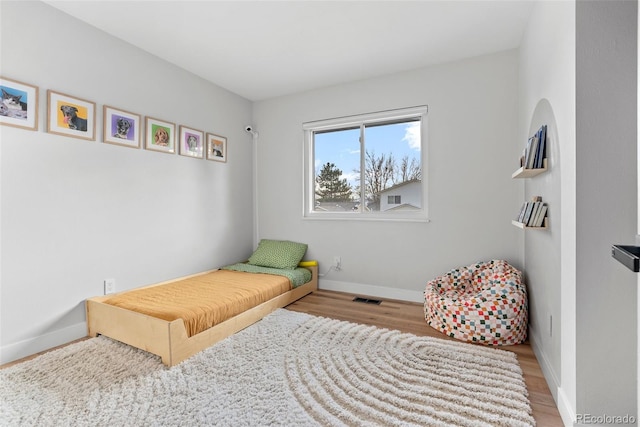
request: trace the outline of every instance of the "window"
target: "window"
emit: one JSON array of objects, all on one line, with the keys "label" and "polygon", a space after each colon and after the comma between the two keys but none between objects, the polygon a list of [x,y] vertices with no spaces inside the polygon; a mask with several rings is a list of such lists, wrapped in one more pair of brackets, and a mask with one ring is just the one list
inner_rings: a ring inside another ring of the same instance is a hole
[{"label": "window", "polygon": [[304,216],[310,218],[324,218],[426,220],[426,194],[423,178],[425,170],[425,143],[427,106],[305,123],[303,127],[305,134],[305,179]]},{"label": "window", "polygon": [[401,204],[401,196],[399,195],[395,195],[397,196],[388,196],[388,204]]}]

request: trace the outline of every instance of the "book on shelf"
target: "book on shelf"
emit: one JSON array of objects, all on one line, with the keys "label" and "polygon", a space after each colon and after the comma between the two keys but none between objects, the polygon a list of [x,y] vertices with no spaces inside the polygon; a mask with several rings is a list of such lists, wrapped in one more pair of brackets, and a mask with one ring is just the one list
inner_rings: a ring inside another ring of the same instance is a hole
[{"label": "book on shelf", "polygon": [[546,204],[543,204],[536,218],[535,222],[533,226],[536,227],[540,227],[543,225],[546,214],[548,208]]},{"label": "book on shelf", "polygon": [[533,206],[531,215],[528,222],[525,224],[530,227],[535,223],[538,214],[539,214],[542,203],[541,201],[536,201],[538,202],[533,202],[534,206]]},{"label": "book on shelf", "polygon": [[524,225],[529,226],[531,226],[542,202],[542,197],[540,196],[534,196],[529,203],[531,204],[531,212],[529,216],[524,223]]},{"label": "book on shelf", "polygon": [[526,225],[528,224],[531,217],[531,214],[535,205],[535,202],[527,202],[527,208],[524,219],[523,219],[522,223]]},{"label": "book on shelf", "polygon": [[534,196],[530,201],[524,202],[515,220],[527,227],[532,227],[541,226],[535,224],[542,224],[546,211],[546,204],[542,202],[541,196]]},{"label": "book on shelf", "polygon": [[536,156],[537,151],[539,143],[539,136],[538,134],[534,135],[534,136],[530,146],[529,155],[526,168],[530,169],[534,168]]},{"label": "book on shelf", "polygon": [[521,217],[523,207],[521,207],[514,219],[514,221],[519,221],[520,215]]},{"label": "book on shelf", "polygon": [[516,217],[516,221],[521,223],[524,221],[524,217],[528,206],[528,202],[524,202],[522,206],[519,214],[517,218]]},{"label": "book on shelf", "polygon": [[534,137],[529,137],[531,138],[528,138],[527,142],[523,151],[523,154],[521,162],[521,166],[526,169],[528,168],[528,164],[530,157],[531,148]]},{"label": "book on shelf", "polygon": [[537,169],[543,167],[543,159],[545,158],[547,126],[543,125],[536,133],[536,134],[528,139],[521,161],[521,166],[525,169]]},{"label": "book on shelf", "polygon": [[543,168],[543,160],[545,157],[546,135],[547,131],[547,125],[543,125],[539,131],[540,135],[535,164],[534,167],[537,168]]},{"label": "book on shelf", "polygon": [[526,212],[526,203],[524,203],[521,207],[519,212],[515,219],[515,221],[520,222],[522,222],[524,215],[525,210]]}]

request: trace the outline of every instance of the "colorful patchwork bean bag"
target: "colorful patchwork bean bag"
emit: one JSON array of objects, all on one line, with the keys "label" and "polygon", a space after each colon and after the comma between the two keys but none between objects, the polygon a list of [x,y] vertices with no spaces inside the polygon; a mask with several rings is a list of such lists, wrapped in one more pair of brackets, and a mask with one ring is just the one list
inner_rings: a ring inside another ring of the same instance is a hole
[{"label": "colorful patchwork bean bag", "polygon": [[428,282],[426,286],[424,309],[427,324],[450,337],[465,341],[493,346],[518,344],[524,342],[527,336],[528,310],[527,292],[522,280],[522,273],[503,260],[492,260],[453,270],[446,274]]}]

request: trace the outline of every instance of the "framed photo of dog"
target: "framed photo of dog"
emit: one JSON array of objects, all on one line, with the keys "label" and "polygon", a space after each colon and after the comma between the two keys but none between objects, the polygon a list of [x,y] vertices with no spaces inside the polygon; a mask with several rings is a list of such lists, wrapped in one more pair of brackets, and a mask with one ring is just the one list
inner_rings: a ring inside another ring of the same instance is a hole
[{"label": "framed photo of dog", "polygon": [[138,149],[140,146],[140,137],[141,117],[140,115],[105,105],[103,108],[104,123],[103,127],[104,131],[104,142]]},{"label": "framed photo of dog", "polygon": [[180,125],[180,135],[179,154],[181,155],[203,159],[204,155],[204,132],[190,128]]},{"label": "framed photo of dog", "polygon": [[149,117],[146,117],[146,126],[145,149],[173,154],[176,152],[176,146],[175,142],[176,138],[175,134],[176,124]]},{"label": "framed photo of dog", "polygon": [[95,103],[50,90],[48,90],[48,107],[47,132],[62,135],[94,141],[95,139]]},{"label": "framed photo of dog", "polygon": [[38,87],[6,78],[0,77],[1,102],[0,103],[0,124],[32,130],[37,130],[38,124],[37,116],[38,114]]},{"label": "framed photo of dog", "polygon": [[222,136],[217,135],[208,133],[207,136],[207,152],[206,159],[221,162],[227,162],[227,138]]}]

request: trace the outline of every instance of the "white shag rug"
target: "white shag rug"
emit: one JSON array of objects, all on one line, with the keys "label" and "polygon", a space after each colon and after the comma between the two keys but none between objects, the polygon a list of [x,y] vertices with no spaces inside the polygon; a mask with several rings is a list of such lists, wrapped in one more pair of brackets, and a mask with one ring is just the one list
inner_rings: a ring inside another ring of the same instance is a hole
[{"label": "white shag rug", "polygon": [[0,371],[0,421],[5,426],[314,426],[534,426],[521,369],[513,352],[403,333],[280,309],[248,328],[226,339],[172,368],[164,367],[158,357],[104,337],[79,342]]}]

